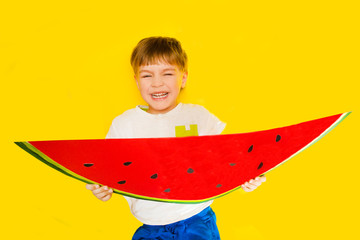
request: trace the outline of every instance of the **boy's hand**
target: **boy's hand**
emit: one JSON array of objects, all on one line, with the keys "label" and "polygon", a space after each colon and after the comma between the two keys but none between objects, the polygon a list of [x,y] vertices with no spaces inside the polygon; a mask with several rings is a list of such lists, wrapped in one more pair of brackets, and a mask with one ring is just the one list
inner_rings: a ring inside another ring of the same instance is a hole
[{"label": "boy's hand", "polygon": [[86,184],[86,189],[91,190],[94,196],[98,198],[98,199],[103,201],[107,201],[111,198],[113,191],[114,190],[110,189],[106,186],[104,186],[100,187],[99,185],[95,184]]},{"label": "boy's hand", "polygon": [[246,192],[250,192],[254,190],[264,182],[266,181],[266,177],[263,175],[259,177],[254,178],[256,179],[251,179],[250,181],[246,182],[242,185],[241,184],[242,189]]}]

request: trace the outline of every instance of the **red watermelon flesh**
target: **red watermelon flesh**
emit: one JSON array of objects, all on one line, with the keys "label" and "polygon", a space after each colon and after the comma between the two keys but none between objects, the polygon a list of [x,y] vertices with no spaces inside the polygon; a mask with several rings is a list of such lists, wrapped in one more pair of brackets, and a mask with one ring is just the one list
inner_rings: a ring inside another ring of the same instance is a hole
[{"label": "red watermelon flesh", "polygon": [[315,142],[328,132],[350,113],[345,113],[285,127],[268,130],[247,133],[190,137],[115,139],[42,141],[16,142],[19,146],[45,163],[63,173],[88,183],[96,183],[109,186],[117,193],[137,198],[159,201],[185,203],[195,203],[217,198],[239,188],[243,183],[269,171],[292,157]]}]

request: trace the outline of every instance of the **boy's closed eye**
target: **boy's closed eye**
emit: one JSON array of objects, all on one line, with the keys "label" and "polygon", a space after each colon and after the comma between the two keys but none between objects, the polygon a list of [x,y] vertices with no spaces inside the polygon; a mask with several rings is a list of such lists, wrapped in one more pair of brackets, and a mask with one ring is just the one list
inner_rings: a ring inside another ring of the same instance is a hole
[{"label": "boy's closed eye", "polygon": [[141,76],[141,78],[147,78],[152,76],[150,75],[145,75]]}]

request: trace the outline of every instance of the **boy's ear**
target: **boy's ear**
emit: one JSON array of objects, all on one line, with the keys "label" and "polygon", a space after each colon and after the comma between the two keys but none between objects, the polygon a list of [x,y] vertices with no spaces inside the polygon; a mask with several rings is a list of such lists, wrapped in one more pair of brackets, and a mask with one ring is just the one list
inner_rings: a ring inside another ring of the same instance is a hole
[{"label": "boy's ear", "polygon": [[185,87],[188,75],[188,74],[187,70],[186,72],[184,72],[182,80],[181,88],[184,88]]},{"label": "boy's ear", "polygon": [[139,88],[138,79],[137,81],[136,74],[134,74],[134,79],[136,83],[138,88]]}]

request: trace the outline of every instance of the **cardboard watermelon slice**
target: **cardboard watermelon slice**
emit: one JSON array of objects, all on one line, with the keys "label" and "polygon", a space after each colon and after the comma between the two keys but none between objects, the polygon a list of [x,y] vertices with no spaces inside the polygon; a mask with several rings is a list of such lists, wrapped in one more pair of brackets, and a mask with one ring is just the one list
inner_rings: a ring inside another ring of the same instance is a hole
[{"label": "cardboard watermelon slice", "polygon": [[16,144],[32,155],[51,167],[67,175],[87,183],[95,183],[109,186],[116,193],[136,198],[158,201],[182,203],[195,203],[210,200],[227,194],[239,188],[245,182],[271,170],[288,160],[314,143],[331,130],[347,116],[351,113],[348,112],[281,128],[247,133],[207,136],[162,138],[111,139],[91,140],[69,140],[47,141],[16,142]]}]

